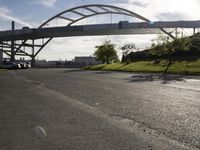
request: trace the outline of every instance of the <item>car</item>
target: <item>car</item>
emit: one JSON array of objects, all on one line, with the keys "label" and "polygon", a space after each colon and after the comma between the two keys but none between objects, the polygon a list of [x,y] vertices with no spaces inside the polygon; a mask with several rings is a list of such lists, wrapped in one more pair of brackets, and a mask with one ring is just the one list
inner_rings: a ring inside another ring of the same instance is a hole
[{"label": "car", "polygon": [[31,62],[28,62],[27,64],[26,62],[27,68],[31,68]]},{"label": "car", "polygon": [[21,28],[24,30],[27,30],[31,28],[28,27],[26,26]]},{"label": "car", "polygon": [[3,69],[20,69],[21,68],[20,64],[18,64],[14,62],[8,61],[10,62],[4,61],[1,65],[0,67]]},{"label": "car", "polygon": [[18,62],[18,63],[21,67],[21,69],[27,69],[28,67],[28,65],[26,63],[22,62]]}]

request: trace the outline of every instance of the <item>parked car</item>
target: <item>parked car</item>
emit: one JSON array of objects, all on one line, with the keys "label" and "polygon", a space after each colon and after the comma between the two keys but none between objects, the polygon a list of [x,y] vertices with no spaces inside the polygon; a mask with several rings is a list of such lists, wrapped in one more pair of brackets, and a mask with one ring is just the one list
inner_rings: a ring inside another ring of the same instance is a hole
[{"label": "parked car", "polygon": [[1,65],[0,67],[4,69],[20,69],[21,68],[20,64],[18,64],[14,62],[8,61],[10,62],[5,61],[7,62],[4,61]]},{"label": "parked car", "polygon": [[21,28],[24,30],[27,30],[31,28],[28,27],[26,26]]},{"label": "parked car", "polygon": [[27,63],[26,62],[27,68],[31,68],[31,62]]},{"label": "parked car", "polygon": [[21,69],[27,69],[28,67],[28,65],[26,63],[22,62],[18,62],[18,63],[21,67]]}]

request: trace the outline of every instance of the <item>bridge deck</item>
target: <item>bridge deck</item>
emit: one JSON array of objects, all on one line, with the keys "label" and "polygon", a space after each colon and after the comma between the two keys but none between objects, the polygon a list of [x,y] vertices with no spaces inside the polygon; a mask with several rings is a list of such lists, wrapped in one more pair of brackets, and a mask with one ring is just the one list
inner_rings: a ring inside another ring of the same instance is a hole
[{"label": "bridge deck", "polygon": [[126,22],[121,22],[114,24],[105,24],[89,25],[71,26],[53,27],[47,28],[33,29],[35,28],[29,29],[23,29],[12,31],[1,31],[0,34],[0,41],[22,40],[31,39],[37,39],[55,37],[59,37],[80,36],[85,36],[106,35],[114,35],[135,34],[156,34],[161,33],[160,27],[161,28],[200,28],[200,21],[184,21],[162,22],[147,22],[131,23],[124,21]]}]

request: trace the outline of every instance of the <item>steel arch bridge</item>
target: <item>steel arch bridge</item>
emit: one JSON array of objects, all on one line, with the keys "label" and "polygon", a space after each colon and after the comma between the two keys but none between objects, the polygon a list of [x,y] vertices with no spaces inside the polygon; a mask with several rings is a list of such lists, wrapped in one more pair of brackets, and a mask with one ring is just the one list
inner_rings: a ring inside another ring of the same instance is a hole
[{"label": "steel arch bridge", "polygon": [[[54,16],[40,25],[37,29],[32,29],[32,32],[39,31],[46,28],[50,28],[49,27],[48,25],[57,19],[61,19],[67,21],[65,25],[67,27],[71,27],[78,22],[87,18],[99,15],[111,14],[124,15],[141,20],[143,22],[149,23],[152,22],[148,19],[140,15],[129,10],[114,6],[106,5],[95,4],[93,5],[86,5],[73,8],[64,11]],[[42,50],[55,36],[50,36],[52,37],[44,38],[40,38],[41,42],[40,43],[42,44],[36,44],[35,42],[36,38],[33,37],[31,40],[31,37],[19,40],[20,39],[12,39],[10,43],[4,41],[6,41],[0,39],[1,46],[0,50],[4,53],[11,57],[11,60],[14,60],[15,56],[29,56],[34,61],[35,58]],[[159,26],[158,30],[168,35],[173,38],[175,37],[169,32],[163,28]],[[76,18],[69,17],[69,13],[70,14],[76,15]],[[26,50],[27,47],[32,50],[28,52]],[[20,43],[16,43],[15,41],[20,41]],[[24,33],[24,30],[27,31],[24,29],[22,32]]]}]

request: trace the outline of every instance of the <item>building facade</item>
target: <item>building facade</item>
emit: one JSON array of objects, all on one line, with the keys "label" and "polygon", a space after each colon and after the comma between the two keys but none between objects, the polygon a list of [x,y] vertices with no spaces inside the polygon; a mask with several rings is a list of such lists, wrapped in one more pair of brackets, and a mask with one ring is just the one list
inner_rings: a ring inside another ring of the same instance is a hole
[{"label": "building facade", "polygon": [[88,56],[84,56],[82,57],[75,57],[74,62],[78,64],[92,65],[99,64],[102,62],[96,60],[96,57]]}]

